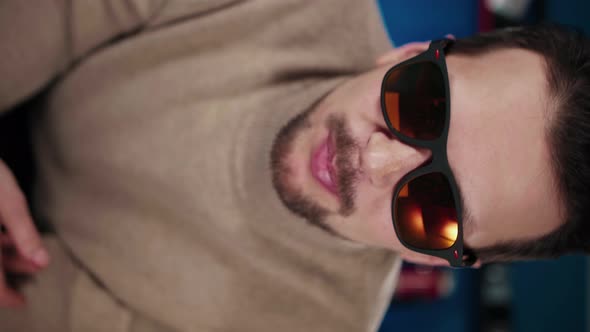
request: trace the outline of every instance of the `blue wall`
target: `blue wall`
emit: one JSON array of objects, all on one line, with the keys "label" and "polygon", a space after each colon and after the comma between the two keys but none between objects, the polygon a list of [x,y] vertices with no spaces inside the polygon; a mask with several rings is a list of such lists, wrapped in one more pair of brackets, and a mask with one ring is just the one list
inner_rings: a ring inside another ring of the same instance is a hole
[{"label": "blue wall", "polygon": [[379,3],[386,26],[391,39],[398,45],[413,41],[422,41],[440,38],[447,34],[453,34],[458,37],[468,36],[476,32],[478,27],[477,12],[478,8],[477,1],[471,0],[455,0],[451,1],[429,0],[415,0],[411,1],[405,0],[380,0]]},{"label": "blue wall", "polygon": [[583,30],[586,34],[590,34],[590,1],[582,0],[547,0],[544,7],[545,15],[547,20],[573,25]]},{"label": "blue wall", "polygon": [[541,332],[565,331],[570,332],[588,332],[586,318],[589,311],[587,300],[588,286],[588,258],[579,256],[570,256],[554,261],[546,261],[515,263],[511,265],[510,272],[512,295],[513,325],[513,332],[526,332],[530,331]]},{"label": "blue wall", "polygon": [[463,270],[452,270],[454,277],[455,288],[449,297],[440,300],[424,301],[412,303],[393,303],[389,309],[382,323],[381,332],[445,332],[478,331],[479,319],[478,294],[479,290],[477,285],[478,279],[478,271],[469,269]]}]

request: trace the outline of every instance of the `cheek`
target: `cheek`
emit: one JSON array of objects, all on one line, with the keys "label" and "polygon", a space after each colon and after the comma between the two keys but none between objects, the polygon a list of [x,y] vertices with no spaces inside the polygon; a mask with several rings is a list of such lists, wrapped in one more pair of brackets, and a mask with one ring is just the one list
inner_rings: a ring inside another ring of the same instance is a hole
[{"label": "cheek", "polygon": [[361,243],[368,245],[391,249],[398,251],[403,247],[397,238],[394,229],[391,214],[391,190],[383,190],[377,191],[367,183],[360,183],[357,187],[355,201],[356,210],[350,215],[345,217],[338,215],[330,216],[327,221],[334,230],[346,238]]},{"label": "cheek", "polygon": [[394,228],[393,223],[391,205],[392,200],[393,184],[390,188],[377,189],[371,186],[359,186],[358,190],[357,207],[357,216],[359,225],[363,228],[372,244],[388,248],[397,248],[399,244]]}]

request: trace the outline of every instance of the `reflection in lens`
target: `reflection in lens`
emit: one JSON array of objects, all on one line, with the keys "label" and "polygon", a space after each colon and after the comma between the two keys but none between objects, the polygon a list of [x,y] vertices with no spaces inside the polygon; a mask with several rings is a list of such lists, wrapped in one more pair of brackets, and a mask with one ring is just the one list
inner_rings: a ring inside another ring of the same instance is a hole
[{"label": "reflection in lens", "polygon": [[445,83],[443,75],[439,67],[429,62],[423,62],[403,66],[391,72],[385,81],[384,92],[385,110],[392,127],[405,136],[418,139],[432,140],[441,136],[445,126],[447,113],[446,108]]},{"label": "reflection in lens", "polygon": [[449,183],[446,177],[440,173],[430,173],[413,179],[404,185],[400,192],[404,192],[404,195],[398,195],[394,205],[394,220],[399,237],[409,245],[422,249],[445,249],[451,247],[456,241],[458,237],[458,226],[457,209]]}]

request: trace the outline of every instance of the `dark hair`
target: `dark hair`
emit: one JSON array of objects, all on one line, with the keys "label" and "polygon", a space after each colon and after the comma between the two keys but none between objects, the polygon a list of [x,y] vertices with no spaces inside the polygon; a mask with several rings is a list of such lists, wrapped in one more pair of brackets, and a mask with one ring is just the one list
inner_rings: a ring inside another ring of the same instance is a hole
[{"label": "dark hair", "polygon": [[539,238],[522,241],[498,243],[492,246],[475,250],[478,257],[484,262],[544,258],[552,258],[571,253],[590,253],[590,205],[590,42],[582,33],[572,28],[554,24],[542,25],[503,29],[458,40],[448,49],[447,54],[477,55],[492,50],[506,48],[519,48],[532,51],[542,56],[545,60],[547,81],[553,115],[549,117],[550,121],[546,131],[546,139],[549,146],[552,160],[552,170],[556,180],[556,187],[560,195],[565,223],[556,230]]}]

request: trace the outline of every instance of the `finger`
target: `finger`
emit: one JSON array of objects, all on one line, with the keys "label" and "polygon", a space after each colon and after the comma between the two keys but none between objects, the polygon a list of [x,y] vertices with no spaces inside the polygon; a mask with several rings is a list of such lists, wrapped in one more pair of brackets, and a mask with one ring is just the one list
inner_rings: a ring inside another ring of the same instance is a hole
[{"label": "finger", "polygon": [[452,34],[448,34],[444,36],[449,39],[455,40],[457,38]]},{"label": "finger", "polygon": [[15,247],[15,243],[14,241],[9,235],[5,234],[0,234],[0,247],[4,248]]},{"label": "finger", "polygon": [[6,272],[13,273],[33,273],[39,271],[39,266],[28,259],[16,250],[14,241],[9,235],[5,234],[0,234],[0,250],[2,250],[3,258],[3,266]]},{"label": "finger", "polygon": [[18,186],[12,174],[3,162],[0,161],[0,220],[5,227],[8,235],[12,237],[17,250],[24,256],[28,258],[41,267],[46,266],[49,262],[49,257],[46,250],[43,247],[38,233],[34,226],[32,219],[29,213],[25,198]]},{"label": "finger", "polygon": [[22,307],[25,303],[25,298],[20,294],[14,290],[8,287],[2,267],[3,259],[2,253],[0,250],[0,307]]},{"label": "finger", "polygon": [[14,290],[6,287],[2,287],[4,288],[0,288],[0,308],[4,307],[5,308],[14,308],[23,307],[26,303],[24,296],[20,294]]},{"label": "finger", "polygon": [[8,273],[19,274],[32,274],[39,271],[40,268],[34,263],[28,260],[21,257],[16,256],[10,257],[6,256],[4,257],[3,266],[4,270]]},{"label": "finger", "polygon": [[4,234],[0,234],[0,249],[3,252],[5,261],[5,266],[12,260],[16,259],[21,260],[26,263],[26,266],[30,266],[35,267],[35,271],[36,271],[43,267],[36,263],[35,263],[30,259],[22,255],[22,254],[16,247],[15,241],[9,236]]},{"label": "finger", "polygon": [[427,50],[429,46],[430,42],[413,42],[401,46],[390,51],[378,57],[376,61],[377,65],[383,65],[387,63],[400,62],[404,60]]}]

